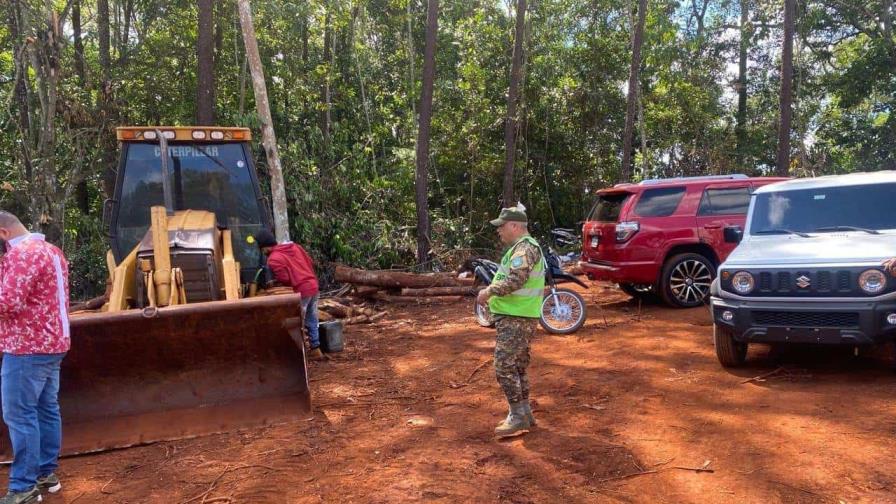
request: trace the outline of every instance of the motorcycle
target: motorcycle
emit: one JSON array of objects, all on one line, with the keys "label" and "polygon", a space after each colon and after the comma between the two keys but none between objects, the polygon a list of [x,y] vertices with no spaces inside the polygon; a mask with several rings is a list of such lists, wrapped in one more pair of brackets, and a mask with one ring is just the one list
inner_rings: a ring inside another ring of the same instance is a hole
[{"label": "motorcycle", "polygon": [[[566,273],[561,269],[559,257],[553,249],[549,248],[547,254],[543,254],[546,265],[545,272],[546,286],[548,290],[543,299],[541,307],[540,324],[547,332],[555,334],[570,334],[581,328],[585,321],[586,315],[585,302],[579,294],[570,289],[557,287],[558,283],[573,282],[587,289],[586,284],[574,276]],[[489,285],[500,266],[493,261],[482,258],[475,258],[469,262],[477,284]],[[481,305],[474,301],[474,311],[478,324],[484,327],[490,327],[494,326],[495,321],[487,305]]]},{"label": "motorcycle", "polygon": [[570,263],[575,263],[579,261],[581,254],[582,247],[579,234],[574,229],[564,228],[554,228],[549,231],[551,241],[557,252],[557,256],[560,262],[561,266]]},{"label": "motorcycle", "polygon": [[568,247],[580,248],[580,240],[578,235],[575,230],[567,228],[555,228],[550,230],[551,237],[553,242],[556,247],[562,250]]}]

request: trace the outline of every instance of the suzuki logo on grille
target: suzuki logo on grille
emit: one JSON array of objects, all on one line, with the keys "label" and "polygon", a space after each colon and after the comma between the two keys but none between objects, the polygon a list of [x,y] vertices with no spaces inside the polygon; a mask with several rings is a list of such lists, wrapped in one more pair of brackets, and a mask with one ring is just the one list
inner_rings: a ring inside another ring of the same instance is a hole
[{"label": "suzuki logo on grille", "polygon": [[804,275],[797,278],[796,281],[797,286],[804,289],[809,287],[811,285],[811,281],[810,280],[807,276]]}]

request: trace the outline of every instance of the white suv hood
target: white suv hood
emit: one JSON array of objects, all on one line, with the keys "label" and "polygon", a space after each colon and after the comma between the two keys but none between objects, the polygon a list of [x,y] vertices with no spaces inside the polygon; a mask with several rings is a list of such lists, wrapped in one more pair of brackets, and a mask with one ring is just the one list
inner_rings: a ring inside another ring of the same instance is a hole
[{"label": "white suv hood", "polygon": [[795,235],[758,235],[745,236],[743,240],[729,256],[722,267],[752,266],[817,265],[828,264],[879,263],[886,259],[896,257],[896,234],[885,231],[878,235],[873,235],[862,232],[812,234],[808,239]]}]

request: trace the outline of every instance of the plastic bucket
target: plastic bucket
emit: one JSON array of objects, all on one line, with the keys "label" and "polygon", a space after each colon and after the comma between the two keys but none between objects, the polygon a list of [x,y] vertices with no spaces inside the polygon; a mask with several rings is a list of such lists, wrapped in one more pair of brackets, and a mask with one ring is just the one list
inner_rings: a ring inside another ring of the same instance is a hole
[{"label": "plastic bucket", "polygon": [[342,329],[342,323],[340,320],[326,321],[319,324],[319,333],[322,351],[329,353],[340,352],[344,349]]}]

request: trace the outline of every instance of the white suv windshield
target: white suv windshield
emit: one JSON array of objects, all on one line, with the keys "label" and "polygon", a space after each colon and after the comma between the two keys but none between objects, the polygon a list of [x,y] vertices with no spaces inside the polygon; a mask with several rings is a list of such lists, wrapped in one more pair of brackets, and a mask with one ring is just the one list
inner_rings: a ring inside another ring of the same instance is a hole
[{"label": "white suv windshield", "polygon": [[862,231],[874,233],[881,230],[896,228],[896,183],[857,185],[786,191],[757,194],[750,229],[750,234],[818,233],[840,231]]}]

